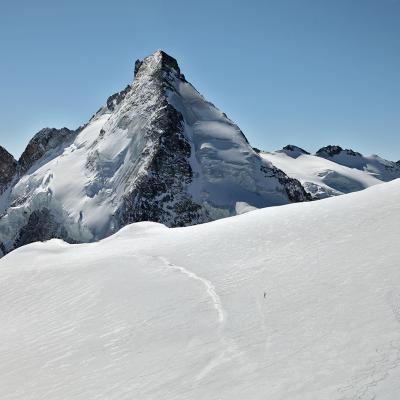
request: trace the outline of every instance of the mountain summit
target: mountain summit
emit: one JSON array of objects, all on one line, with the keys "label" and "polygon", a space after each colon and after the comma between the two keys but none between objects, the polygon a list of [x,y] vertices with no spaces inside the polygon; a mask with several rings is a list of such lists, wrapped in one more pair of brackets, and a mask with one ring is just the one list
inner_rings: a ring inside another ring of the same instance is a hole
[{"label": "mountain summit", "polygon": [[162,51],[158,51],[135,64],[135,77],[133,83],[120,92],[109,97],[106,103],[83,128],[76,131],[51,129],[42,130],[30,142],[16,168],[16,174],[1,197],[2,215],[0,222],[0,248],[4,254],[17,247],[33,241],[61,238],[69,242],[89,242],[108,236],[127,224],[138,221],[156,221],[171,227],[197,224],[241,213],[251,209],[309,200],[309,196],[298,181],[291,178],[258,155],[249,144],[241,130],[223,113],[201,96],[182,74],[176,60]]}]

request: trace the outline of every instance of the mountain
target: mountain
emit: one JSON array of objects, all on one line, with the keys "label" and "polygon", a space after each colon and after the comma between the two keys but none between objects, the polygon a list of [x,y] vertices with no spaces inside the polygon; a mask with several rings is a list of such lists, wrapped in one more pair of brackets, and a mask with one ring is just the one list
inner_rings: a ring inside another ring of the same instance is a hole
[{"label": "mountain", "polygon": [[0,194],[2,194],[10,183],[15,175],[17,163],[13,156],[5,149],[0,145]]},{"label": "mountain", "polygon": [[316,156],[330,160],[338,164],[364,171],[382,181],[389,181],[400,177],[400,167],[399,163],[383,159],[377,155],[365,156],[358,152],[356,152],[350,149],[343,149],[339,146],[327,146],[320,149],[316,152]]},{"label": "mountain", "polygon": [[400,179],[343,196],[317,201],[263,209],[197,226],[169,229],[162,225],[146,222],[129,225],[114,235],[97,243],[70,245],[58,240],[24,246],[0,260],[1,325],[0,334],[0,382],[2,400],[21,399],[164,399],[168,400],[189,399],[288,399],[293,400],[398,399],[400,375],[400,280],[398,243],[400,226]]},{"label": "mountain", "polygon": [[400,177],[400,166],[393,162],[385,160],[377,156],[365,156],[351,150],[343,150],[338,146],[328,146],[318,150],[314,156],[297,146],[289,145],[280,150],[273,152],[259,152],[260,156],[280,169],[292,178],[299,180],[307,192],[315,199],[319,199],[358,191],[374,185]]},{"label": "mountain", "polygon": [[76,132],[64,127],[63,129],[47,128],[43,129],[36,134],[30,141],[18,161],[18,169],[19,175],[22,175],[34,166],[37,169],[52,159],[62,154],[66,146],[69,146],[76,137]]},{"label": "mountain", "polygon": [[154,221],[170,226],[186,226],[235,215],[252,209],[309,200],[309,196],[298,181],[290,178],[254,151],[241,131],[226,115],[204,99],[184,77],[175,59],[160,50],[141,61],[136,61],[134,82],[123,90],[109,97],[106,103],[85,126],[75,131],[67,129],[44,129],[33,138],[18,162],[16,175],[11,186],[0,200],[3,214],[0,220],[0,248],[3,254],[17,247],[34,241],[61,238],[71,243],[94,241],[108,236],[127,224],[138,221]]}]

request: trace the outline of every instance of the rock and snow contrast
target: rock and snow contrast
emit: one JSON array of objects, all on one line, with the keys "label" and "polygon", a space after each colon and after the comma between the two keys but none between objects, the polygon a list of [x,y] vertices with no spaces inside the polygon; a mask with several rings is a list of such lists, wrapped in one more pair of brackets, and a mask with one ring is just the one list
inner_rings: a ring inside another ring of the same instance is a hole
[{"label": "rock and snow contrast", "polygon": [[33,243],[16,250],[0,260],[0,383],[2,399],[54,399],[229,400],[233,399],[320,400],[398,400],[400,391],[400,276],[398,244],[400,236],[400,179],[359,192],[317,201],[267,208],[197,226],[170,228],[155,223],[143,222],[127,226],[114,235],[96,243],[70,245],[57,239],[42,243]]},{"label": "rock and snow contrast", "polygon": [[289,145],[280,150],[273,152],[258,152],[262,157],[283,171],[290,177],[299,180],[307,192],[315,199],[319,199],[358,191],[383,182],[392,180],[400,177],[400,167],[399,163],[392,162],[375,155],[365,156],[357,152],[336,146],[327,146],[318,150],[314,156],[297,146]]},{"label": "rock and snow contrast", "polygon": [[327,146],[315,152],[317,156],[330,160],[341,165],[367,172],[378,179],[385,181],[389,181],[400,177],[400,167],[399,163],[383,159],[377,155],[365,156],[350,149],[343,149],[339,146]]},{"label": "rock and snow contrast", "polygon": [[0,153],[0,167],[9,172],[0,183],[2,194],[0,198],[0,253],[5,254],[20,246],[34,241],[61,238],[71,243],[94,241],[108,236],[127,224],[138,221],[154,221],[170,226],[186,226],[235,215],[253,209],[309,200],[310,196],[297,180],[290,178],[254,151],[239,128],[212,104],[206,101],[182,75],[176,60],[160,50],[135,64],[135,77],[133,83],[109,98],[106,103],[85,126],[75,131],[67,129],[43,129],[31,141],[18,162]]},{"label": "rock and snow contrast", "polygon": [[0,145],[0,195],[5,191],[12,180],[14,176],[16,171],[17,163],[13,156],[5,149]]}]

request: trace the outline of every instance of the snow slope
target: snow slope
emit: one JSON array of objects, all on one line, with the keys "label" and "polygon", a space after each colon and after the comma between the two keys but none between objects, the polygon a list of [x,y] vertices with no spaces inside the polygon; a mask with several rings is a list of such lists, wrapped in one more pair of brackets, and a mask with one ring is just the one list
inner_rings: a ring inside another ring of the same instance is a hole
[{"label": "snow slope", "polygon": [[360,170],[353,166],[347,166],[337,162],[337,158],[329,159],[296,151],[287,151],[281,150],[274,152],[260,152],[261,157],[270,162],[289,176],[300,181],[304,188],[315,198],[319,199],[348,193],[361,190],[377,184],[382,183],[381,177],[366,170]]},{"label": "snow slope", "polygon": [[398,400],[400,391],[400,277],[398,244],[400,237],[400,179],[359,192],[314,202],[267,208],[197,226],[170,229],[158,224],[144,222],[127,226],[114,235],[97,243],[70,245],[58,240],[23,246],[0,260],[0,387],[2,399],[142,399],[181,399],[372,400]]}]

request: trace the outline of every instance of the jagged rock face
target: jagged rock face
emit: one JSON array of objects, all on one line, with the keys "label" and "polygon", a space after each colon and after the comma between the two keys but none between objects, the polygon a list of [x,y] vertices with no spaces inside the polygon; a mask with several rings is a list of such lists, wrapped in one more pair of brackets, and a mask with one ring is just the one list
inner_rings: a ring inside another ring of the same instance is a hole
[{"label": "jagged rock face", "polygon": [[43,209],[33,211],[29,216],[27,223],[21,229],[15,241],[14,247],[18,247],[37,241],[45,241],[54,238],[58,238],[63,239],[70,243],[77,243],[70,238],[61,221],[57,221],[52,211],[46,208],[41,208]]},{"label": "jagged rock face", "polygon": [[107,104],[107,108],[111,111],[115,111],[114,110],[117,105],[119,105],[131,88],[130,84],[129,86],[128,84],[125,89],[119,92],[114,94],[108,98],[106,104]]},{"label": "jagged rock face", "polygon": [[125,195],[121,206],[118,211],[118,219],[121,226],[131,222],[144,221],[161,221],[170,226],[183,226],[206,221],[200,205],[195,203],[185,189],[192,181],[193,176],[191,167],[188,161],[191,153],[190,145],[182,133],[183,129],[183,123],[182,116],[170,104],[165,104],[165,111],[154,121],[154,125],[151,129],[152,132],[164,132],[165,134],[156,138],[159,143],[155,146],[156,150],[148,167],[149,173],[139,180],[129,194]]},{"label": "jagged rock face", "polygon": [[2,147],[0,145],[0,193],[4,193],[3,192],[9,184],[14,176],[15,175],[17,163],[13,156],[9,153]]},{"label": "jagged rock face", "polygon": [[4,191],[11,181],[15,174],[16,170],[17,163],[13,156],[9,153],[0,145],[0,194],[4,192]]},{"label": "jagged rock face", "polygon": [[20,165],[21,176],[9,196],[9,207],[0,222],[0,242],[3,253],[28,242],[56,237],[71,242],[88,242],[108,236],[128,223],[148,220],[162,223],[170,227],[196,224],[236,214],[249,209],[309,200],[309,196],[298,181],[290,178],[267,161],[263,160],[250,146],[240,129],[212,104],[206,101],[186,80],[179,68],[177,61],[161,50],[135,64],[135,78],[133,83],[111,97],[83,129],[78,132],[66,130],[44,130],[34,137],[21,158]]},{"label": "jagged rock face", "polygon": [[18,161],[19,174],[22,174],[28,171],[36,161],[40,159],[47,153],[65,144],[74,138],[76,132],[64,127],[63,129],[49,128],[45,128],[38,132],[31,140]]},{"label": "jagged rock face", "polygon": [[136,75],[142,63],[142,61],[138,59],[135,62],[134,73],[134,77],[136,77]]}]

